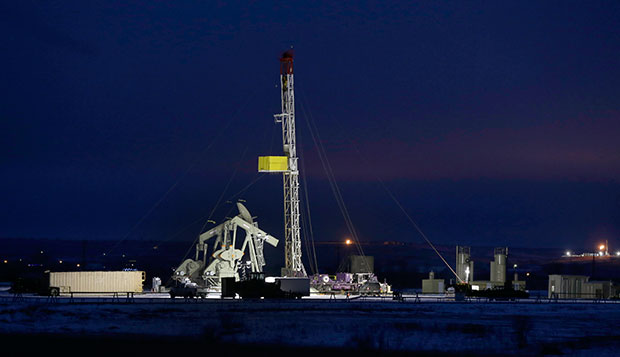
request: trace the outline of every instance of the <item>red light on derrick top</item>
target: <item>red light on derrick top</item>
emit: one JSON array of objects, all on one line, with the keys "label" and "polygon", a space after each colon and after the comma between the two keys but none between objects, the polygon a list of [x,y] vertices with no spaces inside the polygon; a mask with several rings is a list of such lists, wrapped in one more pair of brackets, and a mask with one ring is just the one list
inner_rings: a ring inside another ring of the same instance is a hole
[{"label": "red light on derrick top", "polygon": [[282,54],[280,59],[281,65],[281,74],[293,74],[293,59],[294,53],[293,49],[289,49]]}]

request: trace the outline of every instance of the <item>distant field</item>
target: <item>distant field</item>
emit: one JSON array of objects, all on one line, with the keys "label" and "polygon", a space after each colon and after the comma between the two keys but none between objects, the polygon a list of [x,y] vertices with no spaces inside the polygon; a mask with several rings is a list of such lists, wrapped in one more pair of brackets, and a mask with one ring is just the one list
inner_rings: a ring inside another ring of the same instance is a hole
[{"label": "distant field", "polygon": [[401,303],[389,301],[320,301],[314,300],[292,301],[230,301],[212,300],[201,303],[178,301],[174,303],[160,302],[124,304],[120,303],[49,303],[24,301],[15,303],[7,301],[0,303],[0,335],[7,339],[21,338],[32,340],[36,337],[53,341],[69,338],[84,341],[94,338],[116,341],[139,340],[179,341],[217,346],[248,346],[259,345],[268,349],[277,346],[294,349],[311,347],[340,352],[342,348],[363,351],[403,352],[412,351],[433,353],[498,354],[534,355],[539,354],[552,354],[615,355],[620,345],[620,333],[617,329],[617,323],[620,319],[620,304],[604,303],[575,304],[571,303],[432,303]]}]

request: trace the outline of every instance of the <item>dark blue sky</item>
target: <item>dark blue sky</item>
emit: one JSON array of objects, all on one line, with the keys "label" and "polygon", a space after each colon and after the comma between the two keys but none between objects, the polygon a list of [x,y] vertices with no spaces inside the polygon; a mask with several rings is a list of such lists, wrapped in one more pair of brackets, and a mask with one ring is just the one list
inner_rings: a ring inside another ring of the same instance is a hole
[{"label": "dark blue sky", "polygon": [[[620,247],[620,3],[616,1],[356,2],[348,6],[339,2],[200,2],[179,4],[119,2],[3,2],[0,9],[2,67],[0,113],[1,162],[0,183],[0,237],[184,240],[191,242],[233,174],[225,199],[235,194],[256,177],[256,156],[280,153],[281,138],[271,115],[279,111],[279,53],[294,45],[299,136],[305,160],[316,239],[337,240],[347,233],[308,133],[304,116],[313,115],[361,240],[419,240],[407,220],[375,181],[377,176],[386,182],[433,242],[448,244],[495,245],[588,249],[603,238]],[[268,175],[241,195],[267,231],[283,237],[281,177]],[[217,208],[214,218],[221,221],[232,205]]]}]

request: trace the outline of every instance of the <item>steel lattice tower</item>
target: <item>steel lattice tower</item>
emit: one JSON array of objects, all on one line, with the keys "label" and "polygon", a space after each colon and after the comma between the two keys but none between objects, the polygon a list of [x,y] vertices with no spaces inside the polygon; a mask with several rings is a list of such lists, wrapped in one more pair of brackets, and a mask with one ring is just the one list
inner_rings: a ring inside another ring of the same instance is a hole
[{"label": "steel lattice tower", "polygon": [[282,272],[282,276],[307,276],[306,272],[302,262],[302,257],[300,233],[299,183],[298,159],[296,151],[295,111],[294,88],[293,59],[293,51],[289,50],[283,54],[280,60],[281,104],[281,114],[275,114],[275,121],[282,124],[283,151],[288,158],[288,170],[283,173],[284,199],[285,248],[285,266]]}]

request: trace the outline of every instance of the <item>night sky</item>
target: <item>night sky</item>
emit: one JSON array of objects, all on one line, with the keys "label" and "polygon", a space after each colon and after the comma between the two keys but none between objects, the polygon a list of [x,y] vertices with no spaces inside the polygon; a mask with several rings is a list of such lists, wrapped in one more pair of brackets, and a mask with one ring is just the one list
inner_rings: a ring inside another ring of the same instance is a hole
[{"label": "night sky", "polygon": [[[192,242],[222,195],[222,201],[211,217],[218,222],[231,213],[230,199],[243,198],[263,229],[283,239],[281,175],[260,176],[256,171],[258,155],[281,154],[281,128],[271,117],[280,110],[278,55],[294,46],[299,153],[305,165],[315,240],[338,241],[348,234],[308,131],[307,119],[313,117],[361,241],[420,241],[420,237],[378,183],[381,178],[434,243],[592,250],[596,243],[607,238],[612,248],[620,245],[620,1],[357,2],[347,5],[337,2],[185,2],[3,1],[0,7],[1,50],[0,150],[0,237],[173,240]],[[243,195],[234,195],[259,177]]]}]

